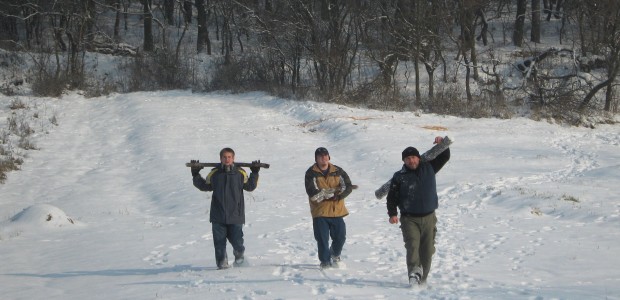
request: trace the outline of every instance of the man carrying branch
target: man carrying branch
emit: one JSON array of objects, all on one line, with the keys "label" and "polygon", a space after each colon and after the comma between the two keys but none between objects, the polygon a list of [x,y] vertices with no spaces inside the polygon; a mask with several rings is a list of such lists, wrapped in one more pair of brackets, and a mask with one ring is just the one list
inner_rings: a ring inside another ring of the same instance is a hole
[{"label": "man carrying branch", "polygon": [[[315,163],[305,172],[305,188],[308,196],[313,223],[314,236],[317,242],[320,265],[321,269],[332,267],[336,267],[341,260],[340,256],[346,239],[346,226],[343,218],[348,215],[348,211],[345,205],[345,199],[352,191],[353,186],[349,177],[343,169],[330,163],[330,157],[327,149],[323,147],[318,147],[315,152]],[[330,236],[332,240],[331,247],[329,243]]]},{"label": "man carrying branch", "polygon": [[[212,231],[217,269],[225,269],[229,267],[226,248],[227,239],[232,246],[236,267],[244,262],[244,254],[245,250],[242,229],[245,219],[244,191],[253,191],[257,186],[260,168],[258,160],[252,163],[251,172],[248,178],[246,171],[234,165],[235,152],[230,148],[225,148],[220,151],[220,165],[212,169],[204,179],[200,174],[201,166],[191,166],[191,172],[193,179],[193,185],[201,191],[213,191],[210,209],[210,221],[212,225]],[[200,162],[196,160],[191,160],[192,164]]]},{"label": "man carrying branch", "polygon": [[[413,147],[407,147],[402,153],[403,168],[394,174],[391,183],[387,197],[387,207],[389,218],[389,223],[396,224],[400,222],[400,226],[405,244],[407,266],[410,285],[417,286],[425,283],[431,268],[432,257],[435,251],[435,240],[437,219],[435,213],[438,206],[438,197],[436,189],[436,175],[450,159],[450,149],[447,148],[434,158],[428,161],[423,161],[417,149]],[[441,144],[445,138],[435,137],[434,144]],[[400,221],[397,215],[400,209]]]}]

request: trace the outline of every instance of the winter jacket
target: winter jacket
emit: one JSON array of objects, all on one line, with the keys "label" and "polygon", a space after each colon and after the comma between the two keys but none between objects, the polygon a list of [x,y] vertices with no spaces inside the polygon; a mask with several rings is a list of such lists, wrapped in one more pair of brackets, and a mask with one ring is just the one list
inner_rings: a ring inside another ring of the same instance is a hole
[{"label": "winter jacket", "polygon": [[436,188],[435,174],[446,164],[450,157],[450,150],[447,149],[432,160],[427,162],[421,161],[417,169],[413,170],[403,165],[402,169],[393,175],[387,198],[387,203],[388,213],[389,217],[398,215],[397,206],[400,211],[401,215],[423,216],[434,212],[438,207],[438,198]]},{"label": "winter jacket", "polygon": [[334,198],[330,200],[326,199],[320,202],[309,201],[312,218],[321,217],[343,217],[348,215],[348,211],[345,206],[345,198],[352,192],[352,185],[348,174],[341,168],[330,163],[328,169],[327,176],[322,172],[316,164],[310,167],[305,174],[305,187],[309,199],[318,193],[322,189],[328,189],[332,188],[336,190]]},{"label": "winter jacket", "polygon": [[259,174],[252,172],[248,178],[246,171],[233,165],[228,172],[221,166],[213,168],[206,178],[199,176],[193,177],[193,183],[195,187],[202,191],[212,191],[212,198],[210,208],[210,222],[214,223],[229,224],[245,224],[245,216],[244,195],[243,190],[252,191],[257,187]]}]

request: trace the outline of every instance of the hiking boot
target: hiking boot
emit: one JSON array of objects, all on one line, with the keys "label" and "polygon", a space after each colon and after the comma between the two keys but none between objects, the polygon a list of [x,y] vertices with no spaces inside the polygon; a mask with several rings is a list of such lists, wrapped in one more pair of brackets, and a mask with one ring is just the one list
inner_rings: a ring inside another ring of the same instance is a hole
[{"label": "hiking boot", "polygon": [[340,256],[331,256],[332,261],[332,265],[337,266],[338,266],[338,265],[341,261],[341,260]]},{"label": "hiking boot", "polygon": [[238,266],[239,265],[243,264],[244,260],[244,254],[243,252],[239,252],[233,251],[233,253],[235,257],[234,265]]},{"label": "hiking boot", "polygon": [[327,269],[332,267],[332,264],[328,262],[327,263],[323,262],[320,265],[320,269]]},{"label": "hiking boot", "polygon": [[413,273],[409,275],[409,283],[411,287],[415,287],[421,285],[421,281],[422,277],[419,273]]},{"label": "hiking boot", "polygon": [[224,260],[222,261],[217,264],[218,270],[227,269],[231,266],[229,265],[227,260]]},{"label": "hiking boot", "polygon": [[336,256],[333,251],[331,247],[330,246],[330,250],[332,263],[333,264],[337,265],[336,266],[341,262],[341,258],[340,255]]}]

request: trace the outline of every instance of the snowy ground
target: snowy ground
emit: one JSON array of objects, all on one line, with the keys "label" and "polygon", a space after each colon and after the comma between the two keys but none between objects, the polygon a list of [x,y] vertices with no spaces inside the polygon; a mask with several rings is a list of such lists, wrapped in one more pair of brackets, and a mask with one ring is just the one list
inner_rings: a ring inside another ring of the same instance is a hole
[{"label": "snowy ground", "polygon": [[[50,126],[35,134],[37,150],[29,150],[21,171],[11,172],[0,190],[0,298],[5,299],[509,299],[620,299],[620,199],[617,187],[620,182],[620,126],[606,124],[594,129],[568,127],[522,119],[469,119],[354,109],[330,104],[288,101],[257,94],[233,95],[178,92],[138,93],[89,99],[74,94],[59,100],[23,98],[30,105],[57,114],[59,126]],[[384,200],[376,200],[373,192],[401,167],[400,152],[409,144],[427,151],[436,135],[453,137],[452,158],[438,175],[439,199],[437,249],[427,289],[412,290],[407,287],[405,251],[398,225],[389,225]],[[191,159],[217,162],[219,149],[228,146],[237,150],[236,161],[247,162],[258,159],[272,166],[262,170],[258,190],[246,194],[247,222],[244,230],[249,266],[219,271],[215,266],[208,210],[210,193],[203,193],[192,187],[190,171],[183,165]],[[309,210],[303,186],[303,173],[313,162],[314,148],[326,146],[334,163],[344,168],[359,187],[346,200],[351,213],[347,218],[347,241],[343,253],[344,267],[320,272]],[[0,107],[5,118],[10,98],[0,97]]]}]

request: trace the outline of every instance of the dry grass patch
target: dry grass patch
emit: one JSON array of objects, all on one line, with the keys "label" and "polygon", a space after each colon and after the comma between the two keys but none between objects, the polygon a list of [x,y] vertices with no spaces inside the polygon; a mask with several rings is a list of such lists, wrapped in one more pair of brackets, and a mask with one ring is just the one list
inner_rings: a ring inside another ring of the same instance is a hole
[{"label": "dry grass patch", "polygon": [[435,125],[424,125],[426,126],[421,126],[421,128],[427,129],[429,130],[442,131],[446,131],[449,129],[446,127]]}]

